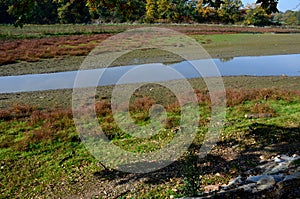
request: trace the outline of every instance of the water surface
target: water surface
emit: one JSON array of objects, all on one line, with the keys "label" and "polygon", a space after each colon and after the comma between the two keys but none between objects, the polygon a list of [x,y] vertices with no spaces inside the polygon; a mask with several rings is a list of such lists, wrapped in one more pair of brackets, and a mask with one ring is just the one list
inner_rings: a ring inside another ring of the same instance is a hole
[{"label": "water surface", "polygon": [[[154,76],[156,81],[166,81],[176,79],[179,77],[168,74],[160,74],[150,68],[163,67],[169,67],[181,73],[184,78],[193,78],[215,76],[215,74],[209,67],[211,60],[192,60],[193,65],[197,67],[197,70],[187,61],[166,65],[160,63],[114,67],[103,69],[97,69],[81,71],[81,76],[86,77],[84,83],[80,86],[85,87],[94,86],[91,80],[98,77],[99,73],[104,73],[98,86],[112,85],[118,83],[118,80],[127,72],[138,67],[144,67],[146,72],[143,74],[138,74],[135,79],[131,79],[121,82],[124,83],[131,83],[142,82],[145,76]],[[291,54],[289,55],[257,56],[253,57],[239,57],[227,59],[213,59],[222,76],[239,76],[243,75],[254,76],[279,76],[283,75],[292,76],[300,76],[300,54]],[[0,77],[0,93],[7,93],[24,92],[59,89],[68,89],[73,88],[75,79],[78,71],[69,71],[67,72],[63,72],[44,74],[37,74],[14,76],[6,76]],[[197,73],[199,72],[196,70],[205,71],[205,75]]]}]

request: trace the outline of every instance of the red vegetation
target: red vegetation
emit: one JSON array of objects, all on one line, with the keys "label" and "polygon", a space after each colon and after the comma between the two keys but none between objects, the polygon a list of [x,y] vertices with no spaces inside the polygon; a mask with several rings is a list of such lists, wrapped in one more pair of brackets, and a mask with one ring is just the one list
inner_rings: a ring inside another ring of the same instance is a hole
[{"label": "red vegetation", "polygon": [[82,35],[78,36],[56,37],[36,39],[26,39],[14,40],[2,41],[2,44],[0,46],[0,65],[14,63],[17,61],[37,61],[42,58],[50,58],[68,56],[77,56],[86,55],[100,43],[103,40],[109,37],[109,34],[105,34],[101,35]]},{"label": "red vegetation", "polygon": [[251,113],[260,114],[269,114],[273,116],[277,115],[276,114],[274,109],[272,109],[268,103],[257,103],[251,108],[250,112],[251,110]]},{"label": "red vegetation", "polygon": [[[100,42],[112,35],[113,34],[97,34],[93,35],[76,35],[34,39],[25,39],[1,41],[0,50],[0,65],[14,63],[18,61],[37,61],[44,58],[50,58],[68,56],[77,56],[86,55]],[[181,26],[167,25],[158,25],[155,27],[169,28],[189,35],[204,34],[221,34],[244,33],[264,33],[268,32],[281,33],[299,33],[300,29],[274,28],[243,27],[241,26],[228,26],[206,25],[190,25],[186,26],[182,25]],[[115,26],[102,27],[112,32],[119,32],[120,27]],[[120,28],[124,30],[143,27],[140,24],[133,27],[124,25]],[[206,43],[210,43],[209,39]]]},{"label": "red vegetation", "polygon": [[[73,121],[72,109],[39,110],[37,108],[24,105],[16,104],[7,110],[0,110],[0,120],[21,120],[29,122],[29,126],[25,127],[24,138],[13,144],[18,150],[29,150],[32,144],[39,143],[40,141],[71,140],[73,139],[67,131],[75,128]],[[252,113],[266,113],[276,115],[275,111],[269,106],[269,100],[285,100],[289,102],[300,99],[300,91],[293,91],[270,89],[242,89],[240,90],[226,90],[227,100],[227,106],[231,107],[242,104],[248,101],[254,101],[258,103],[248,109]],[[100,123],[102,129],[110,140],[117,136],[119,137],[125,135],[123,134],[114,120],[111,110],[111,105],[109,101],[103,100],[95,103],[96,112],[101,122]],[[146,97],[141,97],[135,99],[130,105],[129,109],[133,119],[139,122],[146,121],[149,117],[149,109],[156,103],[153,99]],[[179,118],[181,109],[177,100],[165,107],[168,113],[174,113],[166,118],[167,119],[165,127],[171,129],[179,127],[180,117]],[[209,92],[204,90],[196,92],[200,104],[211,106]],[[9,147],[14,140],[7,139],[0,144],[1,147]],[[199,125],[206,125],[210,120],[203,118],[199,121]]]}]

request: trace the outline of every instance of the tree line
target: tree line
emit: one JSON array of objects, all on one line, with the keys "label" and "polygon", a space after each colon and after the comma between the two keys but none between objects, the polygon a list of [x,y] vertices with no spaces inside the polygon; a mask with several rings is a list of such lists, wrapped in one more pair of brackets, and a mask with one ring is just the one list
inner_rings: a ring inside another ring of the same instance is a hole
[{"label": "tree line", "polygon": [[[19,27],[26,23],[37,24],[75,23],[88,23],[93,22],[104,23],[111,22],[116,23],[129,22],[152,23],[168,23],[172,22],[177,23],[190,23],[194,22],[203,23],[221,23],[228,24],[241,23],[257,25],[269,25],[274,22],[271,14],[278,12],[277,7],[278,0],[257,0],[257,4],[244,8],[241,0],[84,0],[0,0],[0,23],[12,23]],[[280,23],[280,21],[283,17],[276,15],[276,23]]]}]

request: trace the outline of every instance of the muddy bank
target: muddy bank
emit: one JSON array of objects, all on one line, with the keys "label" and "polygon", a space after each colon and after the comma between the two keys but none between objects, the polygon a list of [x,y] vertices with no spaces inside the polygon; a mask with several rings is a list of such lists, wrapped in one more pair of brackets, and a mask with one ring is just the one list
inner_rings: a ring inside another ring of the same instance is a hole
[{"label": "muddy bank", "polygon": [[[72,97],[72,89],[64,89],[60,90],[41,91],[35,92],[17,93],[7,94],[0,94],[1,109],[6,109],[4,108],[10,107],[14,104],[23,104],[32,105],[38,108],[46,109],[59,108],[67,108],[71,107]],[[295,91],[299,91],[300,85],[300,77],[281,77],[273,76],[267,77],[245,76],[234,76],[230,77],[223,77],[225,89],[273,89]],[[96,96],[96,100],[109,99],[113,90],[114,86],[102,86],[104,87],[99,87]],[[207,88],[205,82],[201,79],[189,79],[190,82],[194,89],[202,90]],[[147,90],[151,90],[147,86],[142,89]],[[173,83],[176,83],[175,79]]]}]

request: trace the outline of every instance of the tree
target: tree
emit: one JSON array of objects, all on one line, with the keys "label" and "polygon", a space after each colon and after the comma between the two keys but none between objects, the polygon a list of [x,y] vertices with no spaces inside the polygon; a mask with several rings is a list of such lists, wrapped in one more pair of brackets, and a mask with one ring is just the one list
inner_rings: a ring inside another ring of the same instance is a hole
[{"label": "tree", "polygon": [[[85,6],[87,6],[92,17],[95,18],[116,20],[121,22],[124,21],[133,21],[141,19],[145,15],[146,19],[150,21],[157,19],[156,9],[158,0],[85,0],[83,1],[77,0],[1,0],[0,1],[2,5],[2,11],[7,6],[8,12],[14,21],[15,26],[21,26],[26,23],[32,23],[32,21],[38,21],[36,15],[37,14],[43,18],[42,23],[49,23],[49,19],[53,20],[53,16],[59,15],[60,20],[63,22],[85,22],[90,17],[87,13]],[[175,21],[190,17],[198,21],[209,20],[215,20],[217,10],[223,4],[225,0],[200,0],[197,7],[195,4],[196,0],[183,0],[181,4],[179,0],[159,0],[161,5],[163,5],[160,9],[161,13],[160,18],[170,18]],[[262,9],[268,14],[279,11],[277,9],[278,0],[256,0],[256,2],[260,4]],[[45,8],[42,6],[46,6],[47,10],[51,10],[51,14],[47,14],[46,12],[42,12],[40,8]],[[80,12],[76,13],[79,8]],[[184,9],[188,8],[187,12]],[[223,10],[221,14],[223,17]]]},{"label": "tree", "polygon": [[[28,20],[30,20],[30,23],[37,24],[52,24],[60,22],[58,20],[57,14],[58,4],[54,3],[52,0],[42,0],[44,1],[39,1],[35,2]],[[47,10],[47,12],[44,11]]]},{"label": "tree", "polygon": [[90,16],[88,7],[86,7],[86,3],[84,1],[78,0],[54,0],[58,5],[58,9],[57,7],[59,21],[62,23],[86,23],[90,20]]},{"label": "tree", "polygon": [[17,26],[22,27],[24,23],[27,23],[30,17],[31,12],[36,2],[36,0],[20,0],[16,1],[10,0],[5,1],[8,3],[8,13],[14,17],[15,19],[15,26]]},{"label": "tree", "polygon": [[223,0],[223,1],[217,11],[220,21],[226,23],[234,23],[241,20],[241,14],[239,9],[243,6],[242,1],[240,0]]},{"label": "tree", "polygon": [[277,24],[292,25],[300,25],[300,10],[298,11],[294,11],[288,10],[285,12],[280,12],[273,15],[273,22]]},{"label": "tree", "polygon": [[299,9],[296,13],[296,17],[299,25],[300,23],[300,11]]},{"label": "tree", "polygon": [[146,0],[146,22],[154,22],[157,18],[157,11],[156,13],[157,7],[157,1],[155,0]]},{"label": "tree", "polygon": [[7,1],[0,0],[0,23],[8,24],[10,23],[14,23],[15,20],[13,16],[9,15],[10,14],[6,11],[9,9],[9,5]]},{"label": "tree", "polygon": [[171,1],[169,0],[158,0],[157,2],[157,6],[158,18],[161,19],[165,19],[170,20],[172,18],[173,6]]},{"label": "tree", "polygon": [[197,5],[196,10],[198,14],[197,20],[198,22],[202,22],[213,21],[216,15],[216,11],[215,6],[214,8],[215,3],[211,3],[206,0],[199,0]]},{"label": "tree", "polygon": [[296,12],[289,10],[288,10],[284,13],[283,18],[284,22],[288,25],[298,25],[297,15]]},{"label": "tree", "polygon": [[257,4],[261,4],[261,8],[263,8],[267,14],[275,13],[278,12],[277,6],[278,4],[278,0],[257,0],[256,2]]},{"label": "tree", "polygon": [[145,8],[146,4],[145,0],[88,0],[86,5],[90,8],[90,12],[92,13],[92,16],[99,16],[100,20],[105,22],[109,21],[116,22],[135,21],[138,20],[143,16],[145,12]]},{"label": "tree", "polygon": [[173,6],[173,12],[172,21],[175,22],[189,22],[194,20],[196,3],[195,1],[185,0],[172,0]]},{"label": "tree", "polygon": [[272,22],[276,25],[281,25],[283,21],[283,13],[281,12],[277,12],[279,13],[275,13],[272,17]]},{"label": "tree", "polygon": [[251,25],[260,26],[270,25],[271,23],[271,16],[267,14],[267,12],[259,5],[255,5],[255,7],[250,8],[247,12],[244,23],[247,25]]}]

